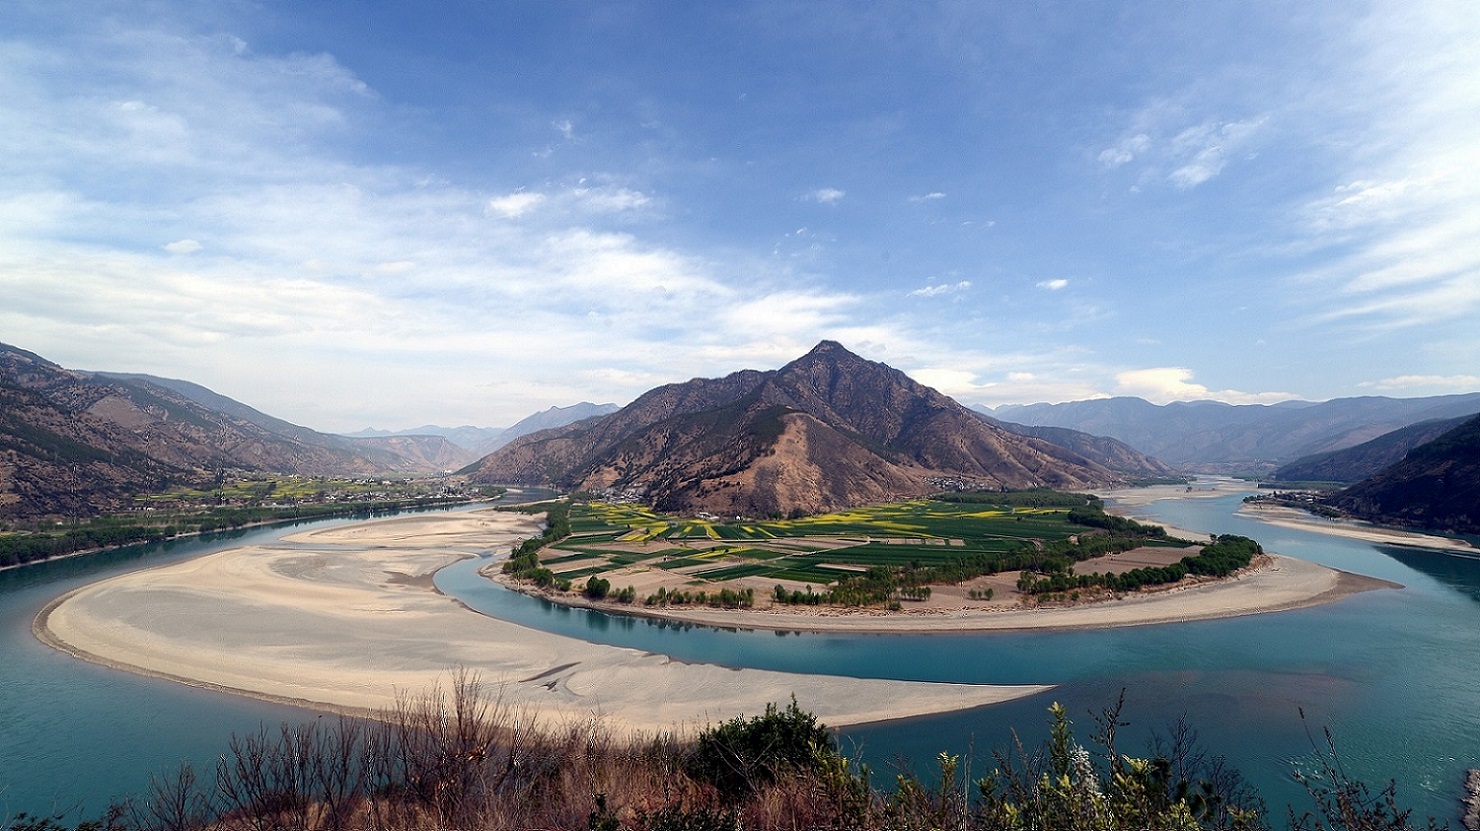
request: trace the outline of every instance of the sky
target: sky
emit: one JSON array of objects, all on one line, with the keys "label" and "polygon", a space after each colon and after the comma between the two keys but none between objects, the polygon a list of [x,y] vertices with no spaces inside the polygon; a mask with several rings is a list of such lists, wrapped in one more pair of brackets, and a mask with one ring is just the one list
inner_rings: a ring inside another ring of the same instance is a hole
[{"label": "sky", "polygon": [[439,425],[507,426],[536,410],[583,401],[625,403],[658,384],[780,366],[828,338],[974,406],[1115,396],[1256,403],[1366,395],[1433,395],[1480,390],[1480,7],[1471,0],[1368,0],[1307,4],[1252,0],[753,2],[258,0],[7,0],[0,4],[0,339],[73,369],[141,372],[190,380],[295,423],[330,431]]}]

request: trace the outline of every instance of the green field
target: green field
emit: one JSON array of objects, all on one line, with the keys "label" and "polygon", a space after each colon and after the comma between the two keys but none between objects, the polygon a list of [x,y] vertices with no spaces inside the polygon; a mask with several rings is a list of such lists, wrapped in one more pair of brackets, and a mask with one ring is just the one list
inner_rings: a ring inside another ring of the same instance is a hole
[{"label": "green field", "polygon": [[681,570],[692,580],[718,583],[747,577],[827,585],[872,566],[945,567],[970,559],[1001,558],[1065,541],[1094,529],[1068,521],[1069,507],[1012,504],[1013,496],[1005,493],[1001,504],[920,499],[797,519],[763,521],[747,520],[727,521],[665,516],[641,505],[575,501],[570,509],[570,536],[541,550],[540,563],[568,580],[637,565],[669,571]]}]

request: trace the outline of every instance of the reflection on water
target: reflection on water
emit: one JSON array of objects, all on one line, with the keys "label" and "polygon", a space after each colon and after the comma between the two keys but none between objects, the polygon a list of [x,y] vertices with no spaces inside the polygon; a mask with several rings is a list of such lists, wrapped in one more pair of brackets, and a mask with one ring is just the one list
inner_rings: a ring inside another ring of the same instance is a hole
[{"label": "reflection on water", "polygon": [[1480,556],[1474,556],[1422,549],[1375,545],[1377,551],[1458,591],[1476,601],[1480,601]]}]

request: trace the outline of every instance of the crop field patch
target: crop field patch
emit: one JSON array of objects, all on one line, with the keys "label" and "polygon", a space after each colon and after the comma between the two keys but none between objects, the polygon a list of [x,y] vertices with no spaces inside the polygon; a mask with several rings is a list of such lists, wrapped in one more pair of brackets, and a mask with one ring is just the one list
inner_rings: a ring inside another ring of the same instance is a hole
[{"label": "crop field patch", "polygon": [[[774,520],[724,520],[711,517],[671,517],[636,504],[574,503],[569,514],[574,536],[551,548],[556,557],[542,561],[548,565],[569,563],[580,568],[563,576],[592,574],[627,567],[677,571],[703,584],[758,577],[825,585],[876,566],[896,567],[951,568],[969,560],[1014,556],[1066,542],[1076,535],[1103,532],[1067,521],[1072,499],[1061,495],[1008,493],[996,504],[994,494],[971,494],[964,498],[923,499],[854,509],[826,515]],[[1170,542],[1148,541],[1148,545],[1182,545]],[[1013,505],[1013,501],[1045,503]]]}]

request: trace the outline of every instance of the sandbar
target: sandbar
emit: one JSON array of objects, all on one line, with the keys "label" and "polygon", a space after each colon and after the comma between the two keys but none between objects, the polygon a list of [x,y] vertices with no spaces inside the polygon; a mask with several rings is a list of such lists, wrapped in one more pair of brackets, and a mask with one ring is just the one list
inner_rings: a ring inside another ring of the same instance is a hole
[{"label": "sandbar", "polygon": [[32,627],[45,642],[81,658],[121,669],[318,709],[371,713],[395,706],[398,700],[449,687],[452,672],[465,669],[507,704],[546,722],[599,717],[614,730],[687,732],[795,698],[831,726],[851,725],[977,707],[1043,692],[1047,685],[993,686],[810,675],[685,663],[660,655],[562,637],[479,614],[436,592],[429,578],[436,570],[465,557],[505,553],[515,541],[538,533],[537,520],[523,515],[481,510],[397,518],[292,534],[275,543],[248,546],[124,575],[78,589],[47,605]]},{"label": "sandbar", "polygon": [[1165,624],[1292,610],[1333,602],[1367,590],[1402,588],[1393,582],[1336,570],[1308,561],[1277,555],[1266,555],[1259,563],[1229,578],[1190,581],[1168,588],[1130,593],[1114,598],[1030,607],[941,602],[897,612],[874,609],[781,606],[735,610],[691,606],[662,608],[591,603],[578,595],[562,595],[557,602],[643,616],[715,626],[805,632],[901,633],[944,633],[1054,631]]},{"label": "sandbar", "polygon": [[1323,518],[1293,507],[1255,503],[1245,503],[1238,512],[1275,526],[1355,539],[1378,544],[1425,548],[1480,557],[1480,549],[1466,541],[1396,528],[1378,526],[1355,520]]}]

